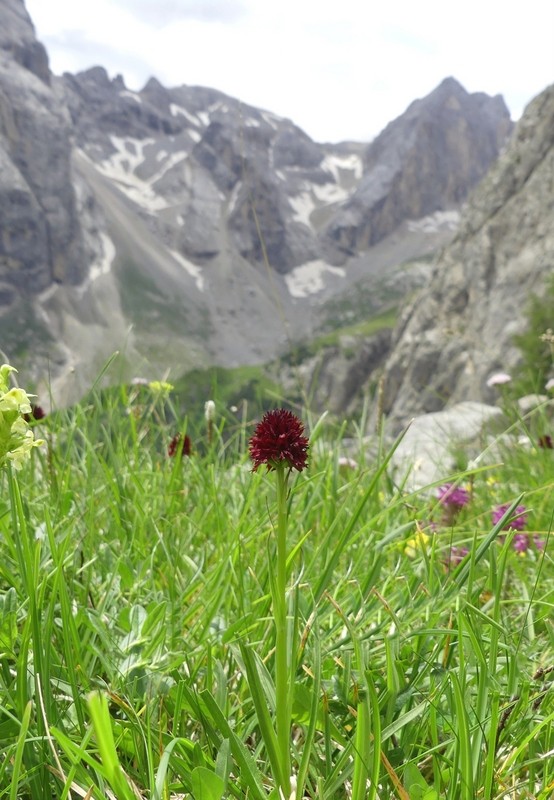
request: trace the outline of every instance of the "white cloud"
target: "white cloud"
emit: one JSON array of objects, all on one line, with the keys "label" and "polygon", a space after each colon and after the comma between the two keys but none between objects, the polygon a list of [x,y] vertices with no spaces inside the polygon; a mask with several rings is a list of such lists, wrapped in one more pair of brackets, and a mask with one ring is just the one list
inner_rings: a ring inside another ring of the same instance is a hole
[{"label": "white cloud", "polygon": [[323,3],[317,0],[97,0],[93,3],[77,3],[73,0],[27,0],[27,7],[50,54],[53,71],[77,71],[101,62],[112,75],[122,71],[130,88],[138,89],[154,74],[166,85],[193,84],[212,86],[251,104],[291,118],[316,140],[369,139],[406,108],[411,101],[428,93],[444,78],[452,74],[469,90],[503,94],[514,116],[519,117],[525,104],[554,78],[552,35],[554,28],[554,3],[550,0],[526,0],[524,14],[519,4],[478,0],[446,4],[441,0],[398,0],[387,3],[362,3],[358,0]]}]

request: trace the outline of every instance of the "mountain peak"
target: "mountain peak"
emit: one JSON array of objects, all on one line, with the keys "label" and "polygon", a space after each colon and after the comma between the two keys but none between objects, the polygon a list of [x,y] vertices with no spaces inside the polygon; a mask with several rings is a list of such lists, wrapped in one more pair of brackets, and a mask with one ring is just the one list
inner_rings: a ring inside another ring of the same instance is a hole
[{"label": "mountain peak", "polygon": [[527,296],[542,291],[552,267],[554,212],[552,205],[552,179],[554,160],[554,84],[536,98],[527,108],[504,152],[469,198],[457,235],[436,262],[431,281],[405,310],[395,341],[395,347],[386,367],[386,408],[395,420],[404,420],[417,414],[441,410],[445,405],[467,400],[493,401],[497,399],[486,381],[491,372],[519,372],[521,363],[512,337],[525,329],[524,309]]},{"label": "mountain peak", "polygon": [[151,76],[146,83],[141,91],[142,92],[155,92],[166,91],[166,89],[160,81],[155,77]]},{"label": "mountain peak", "polygon": [[444,79],[441,82],[436,88],[433,92],[443,92],[445,91],[458,93],[469,94],[459,81],[452,76],[449,76]]},{"label": "mountain peak", "polygon": [[102,66],[97,65],[76,73],[75,77],[81,82],[93,83],[105,88],[111,87],[112,83],[106,69]]},{"label": "mountain peak", "polygon": [[503,101],[483,94],[469,94],[453,77],[448,77],[428,95],[411,103],[406,112],[391,122],[368,147],[365,154],[364,175],[356,190],[327,228],[328,237],[339,252],[349,254],[357,249],[360,239],[368,246],[372,246],[388,235],[405,219],[420,219],[435,212],[457,207],[496,159],[512,128],[509,112]]}]

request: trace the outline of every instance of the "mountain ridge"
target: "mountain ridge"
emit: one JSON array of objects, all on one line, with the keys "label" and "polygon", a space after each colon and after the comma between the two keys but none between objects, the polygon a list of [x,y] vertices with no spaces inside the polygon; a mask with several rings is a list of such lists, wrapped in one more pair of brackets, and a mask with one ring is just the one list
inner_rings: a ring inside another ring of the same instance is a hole
[{"label": "mountain ridge", "polygon": [[[0,158],[4,167],[0,195],[0,331],[11,355],[24,354],[33,376],[53,375],[56,392],[66,401],[76,398],[114,349],[126,348],[122,374],[187,369],[198,365],[260,363],[279,354],[294,341],[310,335],[324,324],[326,301],[358,286],[390,279],[399,265],[433,251],[451,238],[461,201],[497,154],[489,139],[500,145],[512,126],[504,103],[482,94],[470,95],[453,79],[444,81],[428,103],[452,105],[436,131],[432,113],[413,153],[389,143],[388,167],[395,162],[383,208],[364,199],[363,182],[375,193],[375,178],[366,180],[376,144],[317,144],[289,120],[245,104],[214,89],[182,86],[168,89],[152,77],[139,92],[129,91],[120,75],[111,80],[102,66],[58,78],[45,71],[43,54],[21,0],[0,0],[4,21],[0,52]],[[422,200],[423,171],[414,173],[414,158],[434,172],[434,195]],[[407,130],[424,102],[417,100],[396,122],[396,131]],[[27,204],[28,225],[21,234],[21,213],[13,220],[14,194]],[[448,157],[437,167],[432,155],[434,143],[449,140]],[[10,129],[10,110],[15,107],[28,124]],[[464,153],[479,150],[480,139],[488,144],[469,169]],[[348,247],[333,233],[346,220]],[[59,164],[51,176],[47,164]],[[426,136],[430,146],[422,159]],[[40,328],[40,342],[32,334]]]}]

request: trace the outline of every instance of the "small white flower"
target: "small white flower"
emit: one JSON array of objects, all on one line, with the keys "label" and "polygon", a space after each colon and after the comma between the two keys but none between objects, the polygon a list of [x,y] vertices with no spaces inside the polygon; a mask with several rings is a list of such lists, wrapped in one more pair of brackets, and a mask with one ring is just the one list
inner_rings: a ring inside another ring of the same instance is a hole
[{"label": "small white flower", "polygon": [[512,378],[509,374],[500,372],[502,373],[496,373],[489,377],[486,383],[487,386],[490,387],[498,385],[503,385],[511,382]]},{"label": "small white flower", "polygon": [[205,412],[205,418],[207,422],[214,421],[216,408],[214,400],[209,400],[205,402],[204,410]]},{"label": "small white flower", "polygon": [[338,464],[339,468],[343,467],[346,468],[355,469],[358,467],[358,463],[353,459],[349,457],[345,456],[338,457]]}]

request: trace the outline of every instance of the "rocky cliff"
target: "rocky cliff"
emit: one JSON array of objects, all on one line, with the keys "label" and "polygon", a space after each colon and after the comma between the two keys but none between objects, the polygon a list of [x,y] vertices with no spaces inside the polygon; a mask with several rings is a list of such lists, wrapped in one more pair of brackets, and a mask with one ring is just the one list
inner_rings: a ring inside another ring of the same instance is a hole
[{"label": "rocky cliff", "polygon": [[100,66],[75,75],[51,76],[45,51],[37,40],[22,0],[0,0],[0,345],[14,360],[26,359],[36,377],[48,373],[64,386],[64,401],[79,395],[114,350],[123,348],[122,378],[137,372],[158,377],[166,368],[181,374],[194,365],[261,363],[328,324],[329,303],[345,295],[370,298],[366,311],[369,316],[403,294],[405,263],[435,250],[451,238],[464,197],[496,157],[510,130],[509,115],[502,99],[470,94],[450,78],[428,97],[415,102],[370,145],[315,143],[291,121],[208,88],[183,86],[168,89],[152,78],[140,92],[130,92],[120,76],[112,80]]},{"label": "rocky cliff", "polygon": [[470,190],[484,175],[508,138],[512,124],[501,96],[490,97],[482,93],[468,94],[454,78],[447,78],[427,97],[413,102],[404,114],[389,124],[365,150],[363,176],[355,191],[325,228],[326,237],[339,253],[348,255],[371,246],[392,232],[406,219],[419,219],[437,211],[458,208]]},{"label": "rocky cliff", "polygon": [[494,390],[486,386],[487,379],[493,372],[517,370],[520,357],[512,337],[523,330],[525,323],[524,311],[530,293],[540,293],[547,278],[554,273],[554,85],[529,104],[506,150],[470,198],[455,238],[437,260],[428,284],[405,310],[393,338],[393,350],[386,367],[386,408],[392,418],[399,421],[420,413],[439,410],[447,404],[464,400],[494,400]]},{"label": "rocky cliff", "polygon": [[2,20],[0,27],[0,295],[2,309],[9,307],[19,294],[36,293],[55,282],[78,283],[85,277],[89,264],[84,249],[71,170],[71,126],[64,101],[57,94],[53,86],[46,52],[40,43],[36,41],[32,24],[21,2],[17,0],[3,0],[1,8]]}]

